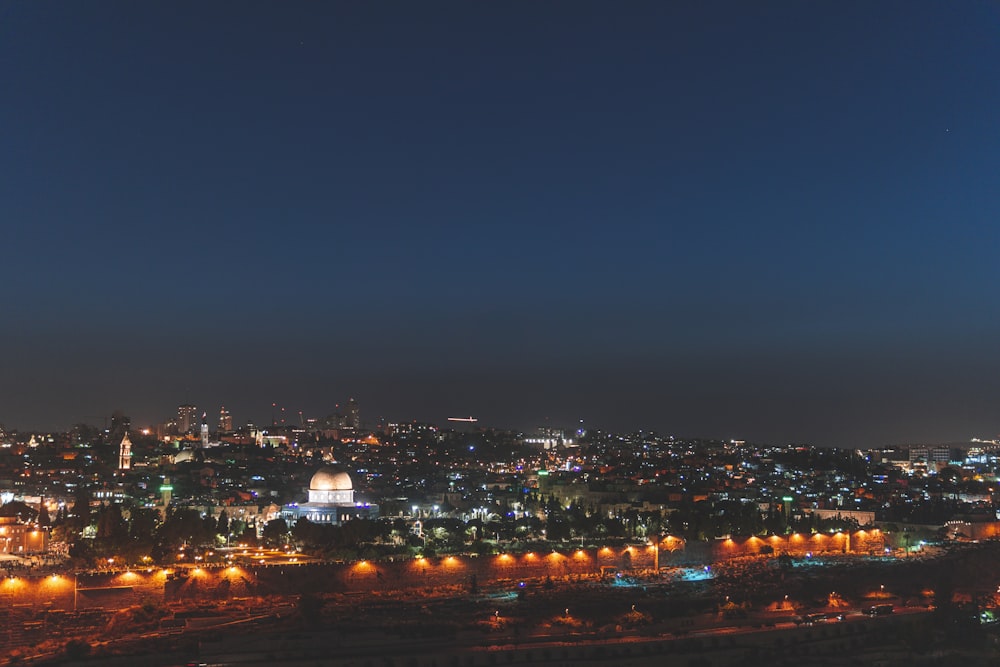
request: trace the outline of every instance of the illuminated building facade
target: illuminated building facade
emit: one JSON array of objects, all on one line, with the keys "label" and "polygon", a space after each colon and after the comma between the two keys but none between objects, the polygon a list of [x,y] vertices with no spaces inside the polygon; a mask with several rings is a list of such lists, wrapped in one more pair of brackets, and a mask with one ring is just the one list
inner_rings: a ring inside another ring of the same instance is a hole
[{"label": "illuminated building facade", "polygon": [[190,432],[193,427],[197,424],[197,410],[196,406],[188,404],[181,404],[177,410],[177,426],[179,433],[184,434]]},{"label": "illuminated building facade", "polygon": [[353,484],[349,474],[326,466],[317,471],[311,479],[308,494],[309,499],[307,503],[286,505],[282,510],[282,516],[292,524],[300,518],[305,518],[313,523],[338,525],[350,520],[361,518],[373,519],[378,517],[379,510],[378,505],[355,502]]},{"label": "illuminated building facade", "polygon": [[121,442],[119,448],[119,459],[118,470],[123,471],[130,470],[131,466],[132,452],[131,454],[132,443],[131,443],[127,433],[126,433]]},{"label": "illuminated building facade", "polygon": [[48,534],[36,525],[20,523],[16,517],[0,517],[0,553],[11,554],[41,553],[46,551],[48,546]]},{"label": "illuminated building facade", "polygon": [[361,424],[360,409],[358,403],[354,398],[350,398],[348,402],[347,408],[346,423],[347,427],[355,429],[360,429]]},{"label": "illuminated building facade", "polygon": [[233,420],[229,411],[223,406],[220,411],[218,426],[220,433],[231,433],[233,429]]}]

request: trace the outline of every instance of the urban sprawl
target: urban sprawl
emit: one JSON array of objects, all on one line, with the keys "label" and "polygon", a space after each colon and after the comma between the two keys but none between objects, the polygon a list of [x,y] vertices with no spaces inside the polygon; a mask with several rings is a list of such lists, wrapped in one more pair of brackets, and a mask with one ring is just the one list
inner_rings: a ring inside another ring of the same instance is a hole
[{"label": "urban sprawl", "polygon": [[[209,414],[187,403],[166,423],[137,427],[120,411],[96,425],[80,424],[61,434],[0,428],[0,568],[0,612],[7,620],[0,641],[10,660],[135,651],[126,641],[164,641],[160,650],[180,651],[175,636],[223,620],[228,624],[267,622],[279,633],[291,621],[306,629],[343,616],[343,595],[392,600],[402,609],[411,595],[428,600],[467,600],[450,633],[473,621],[516,661],[530,633],[548,640],[575,633],[580,646],[637,633],[660,641],[684,639],[687,620],[702,633],[721,632],[720,628],[801,628],[836,619],[952,609],[956,627],[992,624],[1000,583],[987,568],[977,578],[935,586],[934,562],[974,561],[999,535],[997,442],[985,439],[946,445],[917,444],[865,450],[683,438],[650,432],[608,433],[579,424],[527,433],[481,427],[474,419],[366,425],[355,400],[324,419],[287,418],[282,410],[265,425],[235,426],[227,409]],[[584,584],[662,592],[661,598],[641,598],[614,618],[588,603]],[[649,644],[646,649],[695,651],[696,645]],[[343,649],[362,661],[369,649],[363,643]],[[353,604],[349,618],[360,623],[367,609]],[[913,581],[913,567],[925,567],[928,581]],[[812,592],[809,581],[840,590]],[[446,651],[474,651],[460,642]],[[449,617],[442,607],[434,623]],[[90,640],[103,635],[103,649]]]}]

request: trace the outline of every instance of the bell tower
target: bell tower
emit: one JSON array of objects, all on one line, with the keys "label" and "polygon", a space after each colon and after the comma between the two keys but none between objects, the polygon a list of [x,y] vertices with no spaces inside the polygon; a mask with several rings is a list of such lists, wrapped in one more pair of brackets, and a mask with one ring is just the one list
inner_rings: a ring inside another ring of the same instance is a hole
[{"label": "bell tower", "polygon": [[126,471],[131,469],[131,460],[132,456],[131,451],[132,444],[126,432],[120,444],[119,451],[119,463],[118,467],[119,471]]}]

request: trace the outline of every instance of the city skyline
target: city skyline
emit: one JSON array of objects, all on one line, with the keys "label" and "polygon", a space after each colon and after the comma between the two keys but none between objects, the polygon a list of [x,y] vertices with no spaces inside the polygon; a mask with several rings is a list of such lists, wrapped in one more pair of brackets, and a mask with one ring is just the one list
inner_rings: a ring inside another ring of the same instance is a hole
[{"label": "city skyline", "polygon": [[189,4],[10,5],[0,12],[0,75],[7,89],[0,113],[0,212],[5,222],[0,423],[21,428],[62,428],[120,408],[137,422],[160,421],[184,401],[232,409],[237,424],[266,415],[272,401],[320,417],[351,395],[362,404],[366,419],[432,421],[473,413],[485,424],[519,428],[584,421],[611,432],[643,428],[681,435],[858,447],[909,442],[947,442],[1000,433],[999,321],[993,301],[1000,206],[993,184],[1000,139],[993,111],[1000,99],[999,9],[984,2],[948,8],[932,2],[831,5],[717,3],[612,5],[559,2],[494,6],[443,3],[213,6]]},{"label": "city skyline", "polygon": [[[0,428],[19,433],[22,440],[33,434],[69,433],[80,424],[103,429],[113,434],[137,433],[167,437],[193,436],[198,434],[203,422],[213,435],[245,433],[248,428],[279,433],[288,428],[303,427],[307,432],[340,429],[346,433],[355,428],[362,433],[383,431],[387,427],[409,424],[422,424],[448,430],[522,433],[526,437],[546,433],[561,433],[572,442],[580,433],[625,434],[655,434],[659,437],[684,441],[746,442],[765,447],[810,446],[858,449],[863,447],[846,444],[828,445],[806,442],[780,442],[750,439],[716,433],[688,433],[651,428],[642,424],[627,424],[621,430],[583,419],[563,421],[546,418],[537,423],[489,423],[473,415],[456,416],[431,415],[422,417],[386,415],[377,412],[362,417],[361,406],[353,397],[348,401],[334,403],[327,409],[320,408],[314,411],[273,403],[268,407],[258,402],[256,412],[238,413],[236,418],[227,406],[197,405],[187,402],[160,410],[158,416],[149,417],[143,412],[137,420],[118,407],[103,414],[89,415],[72,423],[66,422],[43,427],[0,421]],[[871,445],[871,449],[919,447],[973,447],[1000,442],[1000,437],[987,433],[949,440],[933,440],[887,441]],[[195,419],[185,421],[184,413],[197,412]]]}]

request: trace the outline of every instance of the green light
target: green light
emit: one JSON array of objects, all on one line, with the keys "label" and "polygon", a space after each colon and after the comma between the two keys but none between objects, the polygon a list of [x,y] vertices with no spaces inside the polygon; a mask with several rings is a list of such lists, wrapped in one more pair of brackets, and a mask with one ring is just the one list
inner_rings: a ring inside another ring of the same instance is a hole
[{"label": "green light", "polygon": [[169,485],[162,485],[160,488],[160,492],[171,491],[173,490],[173,487]]},{"label": "green light", "polygon": [[781,499],[785,502],[791,502],[795,499],[793,497],[789,496],[785,496]]},{"label": "green light", "polygon": [[537,474],[540,476],[546,476],[550,473],[546,470],[539,470]]}]

